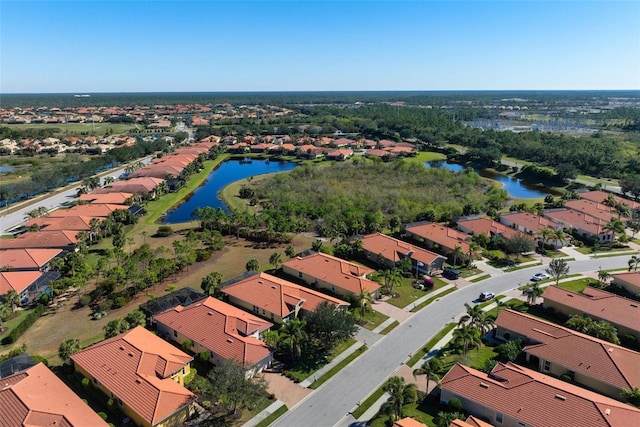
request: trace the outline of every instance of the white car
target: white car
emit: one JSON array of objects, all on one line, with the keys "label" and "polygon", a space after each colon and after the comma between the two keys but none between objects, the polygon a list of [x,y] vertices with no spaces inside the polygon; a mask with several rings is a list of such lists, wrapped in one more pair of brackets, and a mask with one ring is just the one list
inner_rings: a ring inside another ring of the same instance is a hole
[{"label": "white car", "polygon": [[531,281],[537,282],[538,281],[547,280],[545,279],[550,279],[550,277],[548,274],[544,273],[540,272],[542,273],[536,273],[531,279]]},{"label": "white car", "polygon": [[486,301],[490,300],[495,297],[495,294],[492,292],[482,292],[479,297],[478,300],[481,301]]}]

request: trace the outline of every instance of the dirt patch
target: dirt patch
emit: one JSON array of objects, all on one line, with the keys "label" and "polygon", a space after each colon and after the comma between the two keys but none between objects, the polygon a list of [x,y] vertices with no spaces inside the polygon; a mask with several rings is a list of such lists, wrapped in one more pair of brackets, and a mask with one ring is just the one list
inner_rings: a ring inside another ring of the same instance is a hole
[{"label": "dirt patch", "polygon": [[303,387],[279,373],[274,373],[266,372],[262,374],[268,384],[268,391],[276,396],[276,398],[284,402],[287,407],[291,408],[302,400],[313,391]]}]

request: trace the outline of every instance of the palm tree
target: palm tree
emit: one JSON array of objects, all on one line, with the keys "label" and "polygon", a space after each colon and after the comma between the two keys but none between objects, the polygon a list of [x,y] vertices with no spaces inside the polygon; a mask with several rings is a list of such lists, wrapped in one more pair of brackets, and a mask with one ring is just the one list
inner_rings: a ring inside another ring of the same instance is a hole
[{"label": "palm tree", "polygon": [[391,269],[385,270],[381,273],[384,280],[384,289],[386,294],[392,294],[392,290],[396,285],[400,285],[402,281],[401,275],[399,269],[395,268]]},{"label": "palm tree", "polygon": [[564,229],[560,228],[555,230],[555,233],[553,237],[560,245],[564,245],[567,241]]},{"label": "palm tree", "polygon": [[222,281],[222,275],[218,272],[212,272],[205,276],[202,280],[201,284],[201,288],[208,296],[215,292]]},{"label": "palm tree", "polygon": [[466,309],[466,312],[468,316],[468,320],[473,324],[477,318],[481,316],[484,313],[481,306],[477,305],[472,306],[467,303],[464,304],[464,305]]},{"label": "palm tree", "polygon": [[451,253],[453,256],[453,267],[454,269],[457,265],[457,261],[459,256],[464,255],[464,253],[461,247],[457,245],[456,245],[454,249]]},{"label": "palm tree", "polygon": [[295,318],[283,324],[280,330],[281,334],[289,340],[289,346],[292,362],[295,363],[301,354],[303,342],[308,338],[305,329],[306,321]]},{"label": "palm tree", "polygon": [[481,331],[475,326],[470,324],[462,323],[456,328],[453,333],[453,337],[455,342],[462,345],[463,349],[463,356],[466,356],[469,348],[472,347],[472,348],[481,344]]},{"label": "palm tree", "polygon": [[604,231],[609,231],[611,235],[610,243],[613,243],[617,234],[625,232],[624,231],[624,225],[620,219],[616,218],[611,218],[611,219],[603,228]]},{"label": "palm tree", "polygon": [[475,254],[478,249],[480,249],[480,246],[476,243],[472,241],[470,242],[469,243],[469,249],[468,254],[467,254],[469,259],[468,266],[469,270],[472,268],[474,259],[475,259]]},{"label": "palm tree", "polygon": [[415,379],[419,375],[426,375],[426,393],[429,394],[429,387],[430,379],[434,379],[437,383],[440,379],[439,373],[442,369],[442,364],[441,360],[436,357],[432,357],[424,361],[421,367],[413,370],[413,375]]},{"label": "palm tree", "polygon": [[632,270],[637,271],[638,265],[640,265],[640,256],[633,255],[628,262],[629,268],[628,272]]},{"label": "palm tree", "polygon": [[59,347],[58,354],[63,363],[67,363],[69,360],[71,355],[78,352],[81,349],[79,341],[76,337],[71,339],[68,339],[62,342]]},{"label": "palm tree", "polygon": [[640,388],[633,386],[632,385],[630,389],[623,389],[621,393],[621,397],[627,401],[632,405],[637,406],[635,407],[640,407]]},{"label": "palm tree", "polygon": [[279,252],[275,252],[270,256],[269,261],[269,263],[274,266],[274,269],[277,270],[282,262],[282,257],[280,253]]},{"label": "palm tree", "polygon": [[417,398],[416,388],[416,384],[406,384],[404,378],[395,376],[389,379],[383,388],[390,396],[383,406],[384,412],[388,412],[393,421],[402,417],[402,410],[404,405],[415,402]]},{"label": "palm tree", "polygon": [[322,248],[323,244],[322,240],[318,239],[316,239],[313,243],[312,241],[312,245],[311,249],[316,252],[320,252],[321,248]]},{"label": "palm tree", "polygon": [[12,313],[12,309],[9,305],[5,303],[6,304],[0,304],[0,332],[4,330],[3,323]]},{"label": "palm tree", "polygon": [[98,218],[92,218],[89,223],[90,229],[89,239],[90,241],[91,242],[96,239],[101,229],[101,220]]},{"label": "palm tree", "polygon": [[20,302],[20,296],[15,290],[11,289],[11,290],[4,294],[3,298],[5,302],[11,309],[12,313],[16,310],[17,306]]},{"label": "palm tree", "polygon": [[530,305],[534,305],[536,302],[538,297],[542,295],[544,291],[542,287],[537,283],[533,283],[523,290],[523,295],[527,295],[527,301]]},{"label": "palm tree", "polygon": [[363,321],[367,312],[371,311],[372,298],[370,293],[365,289],[361,287],[361,290],[357,300],[357,308],[359,312],[361,321]]},{"label": "palm tree", "polygon": [[540,232],[540,234],[542,238],[543,245],[547,243],[551,238],[555,237],[555,231],[547,227],[544,227]]},{"label": "palm tree", "polygon": [[245,267],[247,271],[259,271],[260,269],[260,265],[258,260],[254,258],[252,258],[247,262]]}]

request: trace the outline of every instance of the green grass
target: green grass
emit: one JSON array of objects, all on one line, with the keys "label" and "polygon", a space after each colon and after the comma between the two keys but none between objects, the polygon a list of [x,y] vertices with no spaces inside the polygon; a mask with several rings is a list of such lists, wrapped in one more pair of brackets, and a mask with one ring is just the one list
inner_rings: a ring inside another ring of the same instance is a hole
[{"label": "green grass", "polygon": [[323,375],[312,383],[310,386],[311,389],[316,389],[332,377],[342,369],[358,357],[365,351],[367,350],[367,346],[363,345],[354,352],[338,363]]},{"label": "green grass", "polygon": [[[512,299],[506,302],[506,307],[513,309],[517,311],[522,311],[526,312],[526,308],[529,307],[526,302],[518,299]],[[498,306],[486,312],[488,315],[497,316],[499,311],[503,308]]]},{"label": "green grass", "polygon": [[543,265],[543,263],[541,262],[537,262],[537,263],[525,265],[518,266],[510,268],[503,270],[506,272],[511,272],[535,266]]},{"label": "green grass", "polygon": [[473,283],[476,283],[489,278],[492,276],[490,274],[486,274],[481,276],[480,276],[473,279],[468,280]]},{"label": "green grass", "polygon": [[[385,315],[374,310],[370,310],[372,311],[367,312],[363,320],[359,325],[366,329],[372,330],[390,318]],[[356,315],[359,316],[359,313]]]},{"label": "green grass", "polygon": [[396,296],[389,298],[386,302],[399,308],[403,308],[413,303],[418,299],[446,285],[446,282],[438,278],[432,278],[435,283],[434,287],[428,292],[414,288],[411,284],[416,279],[410,278],[403,278],[403,282],[401,286],[394,287],[393,292]]},{"label": "green grass", "polygon": [[604,186],[619,186],[619,183],[617,179],[600,179],[589,176],[583,175],[577,175],[577,178],[594,184],[598,184],[598,183]]},{"label": "green grass", "polygon": [[103,136],[110,130],[115,134],[120,134],[127,133],[131,130],[136,128],[136,125],[132,124],[90,123],[71,123],[67,124],[61,123],[48,124],[44,123],[36,123],[34,124],[4,124],[2,125],[13,129],[24,130],[29,128],[36,129],[49,129],[53,128],[58,130],[54,135],[58,137],[69,135],[79,135],[84,134],[88,135]]},{"label": "green grass", "polygon": [[442,357],[443,365],[446,366],[453,366],[455,363],[460,362],[475,369],[482,369],[490,359],[494,359],[497,355],[493,348],[482,345],[483,346],[468,350],[466,357],[456,352],[451,352],[452,347],[448,347],[442,350],[447,353],[447,356]]},{"label": "green grass", "polygon": [[433,152],[420,152],[415,156],[406,158],[407,161],[414,162],[424,163],[424,162],[440,160],[444,160],[447,158],[445,154],[441,153]]},{"label": "green grass", "polygon": [[370,407],[380,399],[385,392],[383,388],[385,386],[381,386],[368,396],[357,408],[357,409],[352,412],[352,414],[355,419],[359,419]]},{"label": "green grass", "polygon": [[[530,282],[517,288],[519,290],[524,290],[526,289],[534,283],[543,284],[555,283],[555,279],[554,278],[550,278],[548,279],[543,280],[536,282]],[[580,277],[583,275],[579,273],[572,273],[574,274],[569,274],[562,277],[561,278],[560,280],[573,277]]]},{"label": "green grass", "polygon": [[412,367],[426,355],[434,346],[448,334],[451,330],[455,328],[456,324],[454,323],[449,323],[442,329],[437,333],[419,350],[412,356],[406,364],[411,367]]},{"label": "green grass", "polygon": [[597,259],[602,258],[614,257],[628,255],[636,255],[638,251],[629,251],[631,252],[620,251],[620,252],[604,254],[600,255],[595,255],[591,258]]},{"label": "green grass", "polygon": [[385,335],[387,334],[396,327],[399,326],[399,322],[397,320],[393,322],[381,331],[380,332],[381,335]]},{"label": "green grass", "polygon": [[581,293],[587,286],[591,286],[599,283],[598,280],[591,278],[583,278],[567,282],[560,282],[558,286],[563,289],[578,293]]},{"label": "green grass", "polygon": [[499,295],[494,298],[488,301],[487,301],[477,304],[480,308],[484,308],[488,306],[493,303],[495,303],[499,301],[504,298],[505,298],[505,295]]},{"label": "green grass", "polygon": [[[289,369],[287,371],[297,382],[301,382],[308,378],[324,365],[320,364],[312,367],[306,366]],[[326,360],[328,364],[332,360],[337,356],[356,343],[356,339],[349,339],[339,344],[334,348],[330,351],[329,355]]]},{"label": "green grass", "polygon": [[282,405],[282,406],[278,408],[278,409],[268,416],[263,420],[256,425],[258,427],[267,427],[274,422],[279,418],[285,413],[289,410],[288,409],[286,405]]},{"label": "green grass", "polygon": [[[631,248],[626,246],[618,248],[613,248],[605,246],[601,246],[596,252],[596,258],[598,253],[602,257],[608,256],[606,254],[614,254],[609,256],[615,256],[622,255],[621,253],[629,252],[630,254],[634,254],[638,251],[635,251]],[[583,254],[590,254],[594,253],[593,247],[589,246],[583,246],[575,249],[579,252]]]},{"label": "green grass", "polygon": [[443,292],[428,299],[424,301],[420,304],[416,306],[415,306],[409,311],[413,312],[416,312],[420,310],[428,305],[437,299],[441,298],[457,290],[457,287],[452,287],[454,288],[450,288]]},{"label": "green grass", "polygon": [[482,273],[482,270],[479,269],[474,267],[475,268],[463,268],[459,269],[462,278],[466,278]]},{"label": "green grass", "polygon": [[[423,401],[405,405],[403,407],[403,416],[413,418],[429,427],[436,427],[435,419],[438,412],[443,410],[443,408],[424,399]],[[384,427],[388,425],[387,423],[388,417],[387,415],[377,414],[374,418],[370,420],[368,426],[373,427]]]},{"label": "green grass", "polygon": [[16,316],[3,323],[5,330],[2,335],[8,334],[20,324],[33,310],[18,310],[14,315]]}]

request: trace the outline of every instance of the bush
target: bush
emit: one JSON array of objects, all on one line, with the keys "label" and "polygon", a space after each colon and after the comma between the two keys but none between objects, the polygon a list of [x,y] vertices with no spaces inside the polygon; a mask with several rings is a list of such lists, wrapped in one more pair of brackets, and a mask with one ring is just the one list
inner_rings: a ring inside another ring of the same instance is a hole
[{"label": "bush", "polygon": [[87,387],[89,386],[90,382],[90,380],[86,377],[84,377],[81,381],[82,386],[86,388]]},{"label": "bush", "polygon": [[210,352],[208,351],[204,351],[200,353],[199,354],[199,358],[202,362],[206,362],[209,360],[210,356]]},{"label": "bush", "polygon": [[44,312],[44,306],[39,305],[35,310],[26,316],[24,320],[15,327],[7,336],[2,339],[2,344],[5,345],[14,343],[23,333],[27,331]]},{"label": "bush", "polygon": [[196,262],[200,262],[205,261],[211,258],[211,253],[209,250],[203,249],[197,249],[196,252]]},{"label": "bush", "polygon": [[91,297],[88,295],[84,295],[80,297],[78,301],[78,305],[79,307],[83,307],[87,305],[91,302]]},{"label": "bush", "polygon": [[174,231],[173,231],[172,227],[165,225],[159,227],[156,233],[157,238],[158,237],[166,237],[172,235]]},{"label": "bush", "polygon": [[104,420],[108,419],[107,418],[107,414],[103,412],[98,412],[97,415]]},{"label": "bush", "polygon": [[463,405],[460,399],[454,397],[449,400],[448,405],[451,410],[457,412],[462,412],[463,408]]},{"label": "bush", "polygon": [[42,363],[46,366],[48,366],[48,361],[45,357],[38,354],[30,354],[30,357],[37,363]]}]

